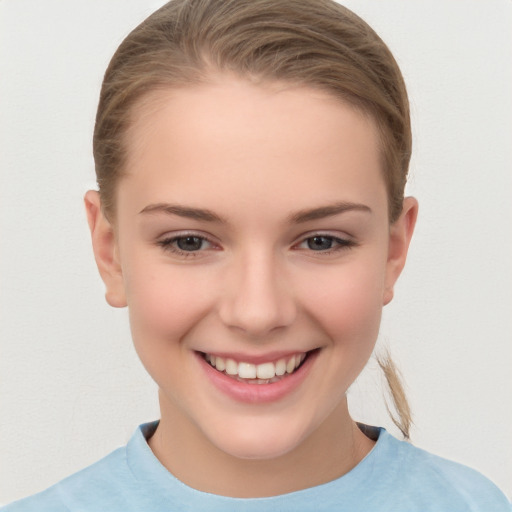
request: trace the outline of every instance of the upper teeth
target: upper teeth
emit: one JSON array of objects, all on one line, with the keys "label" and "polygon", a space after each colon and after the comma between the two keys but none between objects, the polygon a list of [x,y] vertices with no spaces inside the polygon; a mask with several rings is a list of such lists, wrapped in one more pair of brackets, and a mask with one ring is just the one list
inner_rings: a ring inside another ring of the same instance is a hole
[{"label": "upper teeth", "polygon": [[302,353],[293,355],[290,357],[280,359],[274,362],[267,362],[260,364],[254,364],[242,361],[238,362],[230,358],[225,358],[209,354],[205,355],[206,360],[219,371],[225,371],[228,375],[237,376],[244,379],[271,379],[277,376],[281,376],[287,373],[292,373],[302,362],[305,358],[306,354]]}]

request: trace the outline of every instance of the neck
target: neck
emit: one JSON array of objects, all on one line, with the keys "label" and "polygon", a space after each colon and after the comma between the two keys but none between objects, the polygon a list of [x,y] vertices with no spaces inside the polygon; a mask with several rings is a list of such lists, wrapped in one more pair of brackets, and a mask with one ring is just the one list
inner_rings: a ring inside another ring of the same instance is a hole
[{"label": "neck", "polygon": [[372,449],[374,442],[367,438],[350,418],[345,400],[311,435],[298,446],[286,454],[270,459],[242,459],[223,452],[214,445],[189,421],[174,410],[170,411],[163,407],[160,424],[148,443],[156,457],[173,475],[187,485],[201,491],[226,496],[241,498],[275,496],[319,485],[334,480],[354,468]]}]

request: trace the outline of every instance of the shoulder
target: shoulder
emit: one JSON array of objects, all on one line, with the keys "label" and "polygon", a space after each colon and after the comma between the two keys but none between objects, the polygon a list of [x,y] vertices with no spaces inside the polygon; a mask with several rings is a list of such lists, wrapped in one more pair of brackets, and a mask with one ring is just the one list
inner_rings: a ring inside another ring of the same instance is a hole
[{"label": "shoulder", "polygon": [[410,496],[417,503],[423,504],[424,510],[479,511],[511,511],[510,502],[497,486],[476,470],[430,453],[407,442],[397,440],[383,430],[383,440],[386,445],[385,455],[394,461],[389,460],[389,467],[394,469],[391,473],[393,484],[394,494],[402,496],[402,501],[409,501],[405,496]]},{"label": "shoulder", "polygon": [[46,490],[37,494],[17,501],[0,509],[0,512],[46,512],[93,511],[126,512],[146,510],[163,510],[162,502],[155,491],[154,481],[162,472],[167,478],[167,471],[163,468],[152,454],[145,439],[154,431],[158,422],[151,422],[139,426],[129,441],[127,445],[114,451],[99,461],[72,475]]},{"label": "shoulder", "polygon": [[135,480],[131,474],[126,462],[126,448],[120,448],[106,457],[86,468],[68,477],[44,491],[23,499],[14,502],[0,509],[1,512],[67,512],[73,510],[97,510],[99,506],[104,510],[117,510],[116,505],[126,489],[135,484]]}]

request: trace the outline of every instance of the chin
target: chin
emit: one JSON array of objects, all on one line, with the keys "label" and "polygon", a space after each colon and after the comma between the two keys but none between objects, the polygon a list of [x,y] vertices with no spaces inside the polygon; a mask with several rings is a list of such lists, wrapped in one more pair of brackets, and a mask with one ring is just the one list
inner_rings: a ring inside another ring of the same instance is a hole
[{"label": "chin", "polygon": [[275,426],[271,428],[260,426],[258,421],[254,421],[252,425],[248,428],[230,428],[220,433],[222,435],[210,436],[210,442],[223,452],[235,458],[250,460],[268,460],[277,458],[283,456],[297,448],[306,436],[301,434],[296,427],[292,429],[282,427],[278,428]]}]

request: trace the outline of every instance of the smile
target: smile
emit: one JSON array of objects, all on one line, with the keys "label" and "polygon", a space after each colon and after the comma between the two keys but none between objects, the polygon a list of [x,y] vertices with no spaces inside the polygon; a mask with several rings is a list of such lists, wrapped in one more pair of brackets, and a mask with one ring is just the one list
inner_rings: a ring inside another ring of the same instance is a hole
[{"label": "smile", "polygon": [[297,353],[290,356],[273,361],[266,362],[259,364],[254,364],[242,361],[236,361],[231,358],[226,358],[206,353],[204,358],[212,367],[230,377],[250,384],[270,384],[279,381],[284,375],[294,373],[300,366],[306,358],[307,353]]},{"label": "smile", "polygon": [[238,356],[225,354],[221,356],[214,354],[202,352],[195,352],[197,360],[207,379],[214,387],[224,395],[239,402],[250,404],[262,404],[282,400],[288,397],[292,397],[302,388],[302,384],[307,378],[319,355],[321,349],[317,348],[306,352],[300,352],[270,356],[266,359],[262,357],[245,357],[241,354]]}]

